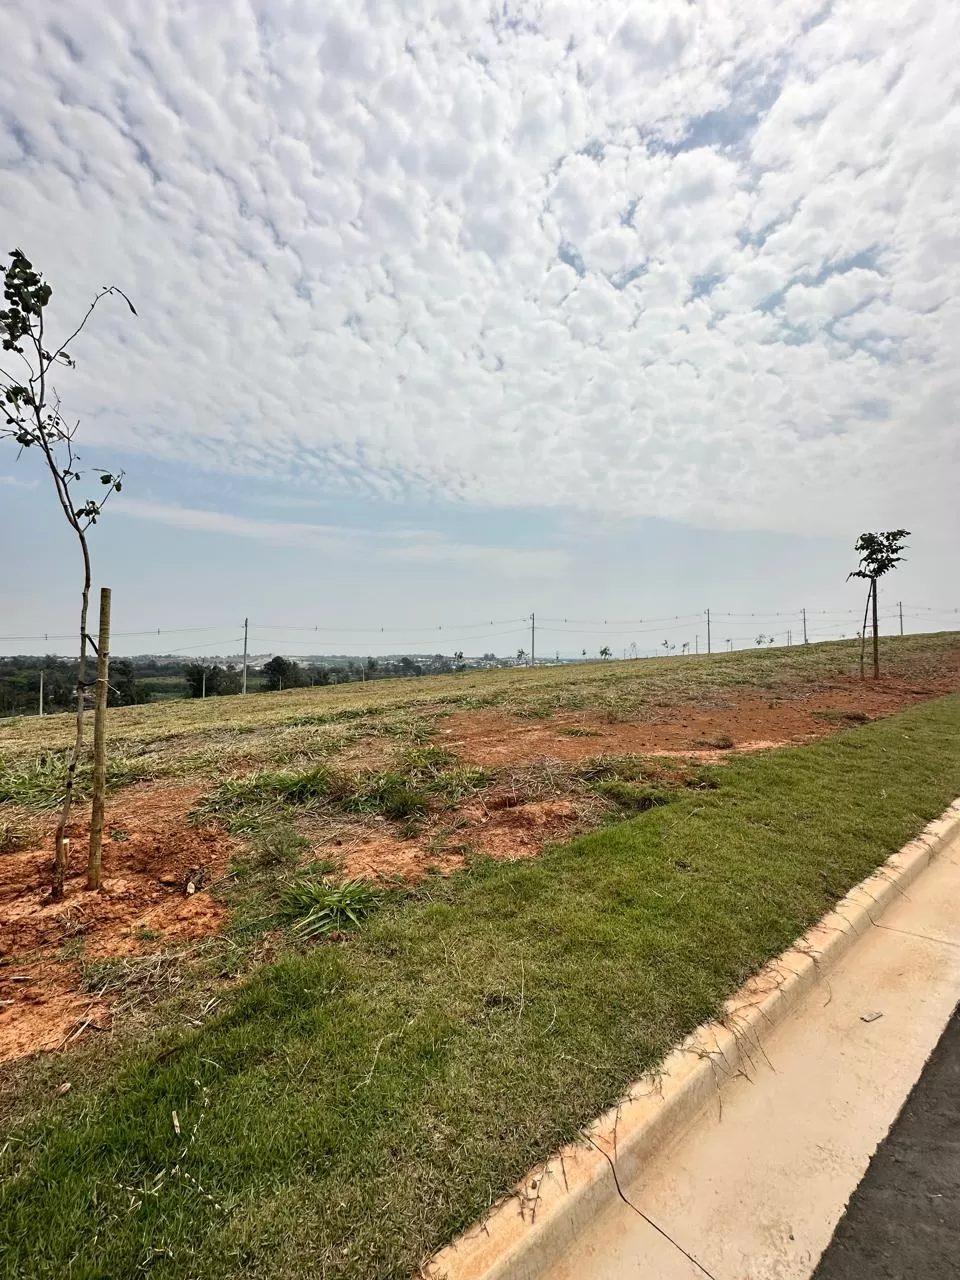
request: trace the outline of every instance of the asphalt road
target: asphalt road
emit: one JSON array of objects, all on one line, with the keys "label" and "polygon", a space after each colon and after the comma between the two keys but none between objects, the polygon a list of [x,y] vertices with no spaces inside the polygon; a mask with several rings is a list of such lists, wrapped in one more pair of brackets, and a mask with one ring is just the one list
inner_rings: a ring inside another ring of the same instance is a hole
[{"label": "asphalt road", "polygon": [[960,1275],[960,1009],[959,1005],[892,1128],[877,1150],[811,1280],[956,1280]]}]

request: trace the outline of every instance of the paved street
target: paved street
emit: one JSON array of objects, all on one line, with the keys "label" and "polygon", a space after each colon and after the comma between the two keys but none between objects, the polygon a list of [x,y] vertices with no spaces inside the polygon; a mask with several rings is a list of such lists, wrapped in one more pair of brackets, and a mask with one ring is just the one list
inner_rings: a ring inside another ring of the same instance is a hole
[{"label": "paved street", "polygon": [[877,1151],[815,1273],[814,1280],[953,1280],[960,1274],[960,1010],[959,1006],[891,1131]]}]

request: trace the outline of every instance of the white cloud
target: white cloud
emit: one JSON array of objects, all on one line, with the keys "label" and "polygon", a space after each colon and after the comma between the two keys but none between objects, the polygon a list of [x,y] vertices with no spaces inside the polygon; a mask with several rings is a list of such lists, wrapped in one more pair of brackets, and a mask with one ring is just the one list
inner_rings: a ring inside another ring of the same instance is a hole
[{"label": "white cloud", "polygon": [[809,287],[801,283],[792,286],[785,295],[783,308],[788,320],[793,324],[804,325],[817,332],[833,321],[858,310],[863,304],[872,300],[885,290],[884,277],[873,271],[854,269],[846,273],[834,274],[821,286]]},{"label": "white cloud", "polygon": [[177,528],[204,532],[219,533],[282,545],[317,545],[325,541],[340,544],[348,531],[336,527],[302,522],[263,520],[216,511],[182,507],[164,503],[118,497],[112,504],[112,512],[127,517],[164,524]]},{"label": "white cloud", "polygon": [[113,514],[196,532],[222,534],[279,546],[302,547],[329,552],[357,551],[360,546],[384,560],[460,565],[466,568],[486,569],[511,577],[557,576],[569,563],[566,553],[548,549],[525,549],[507,546],[468,544],[454,541],[432,532],[417,529],[378,531],[304,522],[260,519],[223,512],[127,498],[118,498],[110,505]]},{"label": "white cloud", "polygon": [[[121,284],[138,303],[138,322],[106,305],[75,351],[81,364],[60,388],[96,443],[213,471],[300,478],[333,490],[670,518],[729,528],[846,529],[861,515],[903,522],[896,505],[921,493],[924,520],[955,523],[960,287],[957,68],[960,10],[943,0],[888,0],[824,9],[820,0],[707,7],[671,0],[444,6],[229,0],[209,6],[164,0],[150,7],[39,0],[6,15],[7,74],[0,86],[0,218],[10,247],[19,241],[54,282],[56,311],[65,323],[104,280]],[[196,527],[256,537],[327,537],[221,514],[195,513]],[[444,549],[464,562],[486,548]]]}]

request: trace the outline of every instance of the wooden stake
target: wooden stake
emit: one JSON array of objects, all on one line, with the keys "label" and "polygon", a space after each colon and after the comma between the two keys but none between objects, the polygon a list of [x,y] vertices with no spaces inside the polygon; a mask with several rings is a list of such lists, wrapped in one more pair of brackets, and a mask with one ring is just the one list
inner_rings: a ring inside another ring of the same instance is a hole
[{"label": "wooden stake", "polygon": [[106,775],[106,721],[108,684],[111,602],[111,592],[109,588],[101,588],[98,651],[98,666],[94,720],[94,755],[92,807],[87,886],[89,890],[98,890],[101,886],[101,862]]},{"label": "wooden stake", "polygon": [[873,578],[872,603],[873,650],[874,679],[879,679],[880,674],[878,630],[877,578]]}]

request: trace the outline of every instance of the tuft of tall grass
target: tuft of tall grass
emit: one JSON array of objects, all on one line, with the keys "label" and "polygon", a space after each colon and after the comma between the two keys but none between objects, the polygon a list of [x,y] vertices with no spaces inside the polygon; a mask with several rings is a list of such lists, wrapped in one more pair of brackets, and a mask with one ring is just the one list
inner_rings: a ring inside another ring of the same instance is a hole
[{"label": "tuft of tall grass", "polygon": [[0,854],[16,853],[36,847],[39,839],[38,823],[20,814],[0,816]]},{"label": "tuft of tall grass", "polygon": [[218,819],[238,834],[251,834],[273,823],[292,810],[311,811],[325,806],[364,816],[380,815],[395,820],[415,820],[438,808],[450,807],[477,790],[493,777],[489,771],[459,762],[450,752],[436,746],[412,746],[400,753],[394,768],[386,770],[363,770],[352,776],[322,764],[304,772],[285,771],[257,773],[241,779],[227,780],[200,803],[194,813],[197,820]]},{"label": "tuft of tall grass", "polygon": [[62,798],[66,774],[66,757],[60,753],[44,752],[32,757],[15,761],[0,761],[0,803],[17,803],[37,809],[54,808]]},{"label": "tuft of tall grass", "polygon": [[283,893],[281,900],[281,911],[293,924],[294,932],[303,939],[308,940],[338,932],[350,925],[355,926],[379,904],[379,896],[369,883],[360,879],[352,879],[338,885],[326,879],[314,880],[304,878],[292,882]]},{"label": "tuft of tall grass", "polygon": [[[41,752],[34,756],[10,760],[0,759],[0,804],[9,803],[18,804],[36,810],[49,810],[57,807],[63,799],[68,758],[66,752]],[[145,775],[126,757],[115,755],[107,761],[107,787],[113,788],[136,781]],[[92,764],[89,758],[81,758],[75,778],[74,795],[81,800],[89,797],[92,781]]]}]

